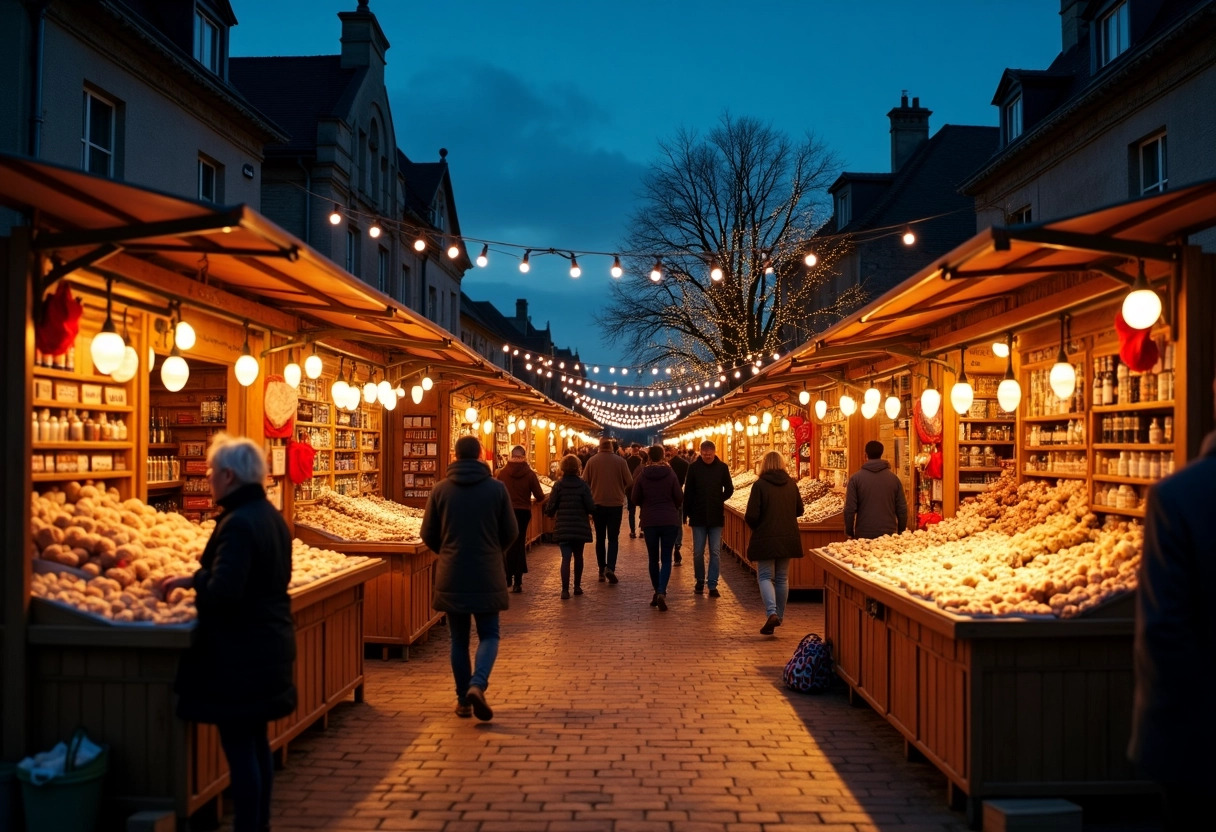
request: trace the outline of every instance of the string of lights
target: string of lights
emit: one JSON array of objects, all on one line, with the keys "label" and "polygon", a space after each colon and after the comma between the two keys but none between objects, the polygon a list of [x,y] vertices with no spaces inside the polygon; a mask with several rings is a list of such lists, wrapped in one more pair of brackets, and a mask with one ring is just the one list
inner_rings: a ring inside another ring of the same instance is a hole
[{"label": "string of lights", "polygon": [[[450,259],[456,259],[469,247],[482,249],[474,261],[481,268],[488,266],[491,253],[517,259],[520,273],[529,273],[533,257],[555,256],[569,261],[570,278],[577,279],[584,274],[578,258],[597,257],[613,258],[608,272],[615,280],[624,276],[623,258],[639,258],[654,261],[648,275],[653,282],[662,282],[665,273],[664,260],[687,256],[687,252],[609,251],[547,247],[452,234],[421,225],[362,211],[335,202],[327,218],[335,226],[347,221],[366,227],[368,236],[378,238],[388,229],[413,239],[412,246],[419,254],[435,248],[443,250]],[[813,235],[795,247],[801,252],[805,268],[812,269],[821,262],[816,249],[843,240],[863,243],[894,236],[900,237],[905,245],[914,245],[917,239],[915,228],[921,224],[967,210],[961,208],[895,224],[852,232]],[[711,254],[706,253],[706,275],[714,282],[724,280],[724,273]],[[767,275],[774,272],[773,251],[758,248],[751,252],[762,260]],[[333,198],[310,190],[298,183],[288,180],[275,180],[266,184],[288,184],[324,202]]]},{"label": "string of lights", "polygon": [[679,418],[682,411],[678,410],[662,413],[630,415],[599,408],[586,402],[575,402],[585,409],[599,424],[624,430],[647,429],[669,423]]},{"label": "string of lights", "polygon": [[595,406],[617,411],[634,413],[647,412],[668,411],[702,403],[715,397],[712,393],[699,396],[686,398],[676,402],[663,402],[643,405],[605,400],[585,395],[569,388],[563,388],[563,392],[580,402],[588,402]]}]

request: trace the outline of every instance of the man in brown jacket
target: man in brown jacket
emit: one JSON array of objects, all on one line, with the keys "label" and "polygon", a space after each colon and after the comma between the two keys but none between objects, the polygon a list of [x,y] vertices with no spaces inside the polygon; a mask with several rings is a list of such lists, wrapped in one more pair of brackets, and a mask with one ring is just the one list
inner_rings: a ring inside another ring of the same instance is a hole
[{"label": "man in brown jacket", "polygon": [[848,481],[843,512],[846,536],[850,538],[875,538],[904,531],[907,527],[908,511],[903,485],[888,463],[881,458],[884,452],[883,443],[871,440],[865,447],[867,461]]},{"label": "man in brown jacket", "polygon": [[596,555],[599,568],[599,580],[614,584],[619,581],[615,573],[619,545],[618,540],[626,496],[632,488],[633,480],[627,461],[613,451],[613,441],[606,437],[600,440],[599,451],[588,460],[582,474],[591,489],[595,507],[594,514]]},{"label": "man in brown jacket", "polygon": [[495,477],[507,487],[518,528],[518,534],[509,548],[505,550],[504,564],[508,582],[515,593],[522,592],[522,574],[527,573],[526,551],[527,531],[531,516],[531,503],[533,496],[538,503],[544,501],[544,494],[536,474],[526,461],[526,452],[523,446],[517,445],[511,449],[509,463],[501,469]]}]

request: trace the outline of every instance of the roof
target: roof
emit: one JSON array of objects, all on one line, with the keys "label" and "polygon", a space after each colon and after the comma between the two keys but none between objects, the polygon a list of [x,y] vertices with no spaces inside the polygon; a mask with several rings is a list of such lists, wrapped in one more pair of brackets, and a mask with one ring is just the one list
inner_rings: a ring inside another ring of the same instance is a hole
[{"label": "roof", "polygon": [[321,119],[343,117],[348,90],[357,87],[361,69],[342,69],[339,55],[255,57],[234,57],[229,59],[229,80],[241,93],[285,131],[290,138],[284,143],[268,145],[267,154],[315,152],[317,141],[317,124]]},{"label": "roof", "polygon": [[667,428],[676,432],[721,421],[729,413],[758,403],[784,401],[803,382],[830,381],[841,376],[851,362],[908,361],[993,337],[1014,325],[1025,326],[1053,320],[1066,308],[1108,299],[1128,290],[1118,273],[1129,260],[1144,257],[1150,281],[1170,275],[1179,259],[1181,239],[1216,225],[1216,178],[1181,189],[1118,204],[1074,217],[1011,228],[985,229],[866,306],[794,350],[739,387]]},{"label": "roof", "polygon": [[[249,301],[262,311],[261,325],[282,336],[297,339],[337,338],[386,355],[393,366],[430,365],[446,369],[450,378],[482,386],[505,399],[557,412],[576,425],[595,427],[593,423],[502,371],[424,318],[366,284],[244,204],[221,208],[14,155],[0,153],[0,202],[22,212],[37,212],[36,247],[41,254],[67,264],[50,275],[95,282],[116,278],[115,292],[135,303],[163,305],[171,298],[222,317],[234,315],[226,304]],[[206,256],[208,268],[206,281],[184,276],[197,274],[201,254]]]}]

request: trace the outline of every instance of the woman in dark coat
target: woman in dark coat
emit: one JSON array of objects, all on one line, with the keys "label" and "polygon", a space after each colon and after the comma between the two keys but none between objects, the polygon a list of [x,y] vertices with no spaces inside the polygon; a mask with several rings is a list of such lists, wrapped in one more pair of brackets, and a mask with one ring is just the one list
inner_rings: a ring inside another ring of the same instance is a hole
[{"label": "woman in dark coat", "polygon": [[650,604],[662,611],[667,611],[666,594],[672,567],[672,555],[679,532],[681,517],[680,507],[683,501],[683,492],[675,473],[665,460],[662,445],[653,445],[647,451],[648,463],[639,470],[633,484],[632,502],[641,509],[639,520],[648,551],[650,575],[654,592]]},{"label": "woman in dark coat", "polygon": [[773,450],[762,459],[760,478],[752,486],[745,514],[745,520],[752,532],[746,555],[749,560],[756,562],[759,587],[768,617],[760,632],[766,635],[772,634],[775,627],[781,625],[788,596],[789,560],[803,557],[797,520],[803,513],[804,506],[796,483],[787,473],[782,455]]},{"label": "woman in dark coat", "polygon": [[555,518],[554,540],[559,544],[561,555],[562,600],[570,599],[570,567],[572,558],[574,563],[574,595],[582,595],[581,580],[584,566],[583,547],[593,539],[589,518],[594,512],[595,506],[590,488],[581,476],[581,465],[576,455],[566,455],[560,462],[561,479],[554,485],[543,510],[546,515]]},{"label": "woman in dark coat", "polygon": [[192,645],[180,662],[175,690],[179,695],[178,716],[189,721],[216,724],[230,771],[234,811],[233,832],[269,829],[273,763],[267,737],[268,721],[289,715],[296,707],[296,690],[292,679],[295,654],[294,627],[288,591],[292,567],[291,535],[283,518],[267,499],[263,484],[267,468],[261,448],[253,440],[218,434],[212,442],[208,456],[208,477],[213,497],[223,510],[193,576],[167,579],[161,586],[164,593],[178,587],[195,589],[198,618]]}]

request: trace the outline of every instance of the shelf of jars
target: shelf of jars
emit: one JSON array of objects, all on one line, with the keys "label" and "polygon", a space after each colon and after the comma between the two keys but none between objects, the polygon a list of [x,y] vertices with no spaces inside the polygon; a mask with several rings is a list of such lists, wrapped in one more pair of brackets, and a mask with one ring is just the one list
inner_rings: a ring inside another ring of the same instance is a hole
[{"label": "shelf of jars", "polygon": [[1004,465],[1012,464],[1015,450],[1016,414],[1002,410],[995,395],[1002,377],[996,375],[973,373],[970,377],[974,398],[967,413],[957,419],[957,490],[961,498],[981,492],[999,477]]},{"label": "shelf of jars", "polygon": [[818,432],[818,478],[836,489],[843,489],[848,478],[848,421],[838,407],[831,407],[825,414]]},{"label": "shelf of jars", "polygon": [[331,490],[341,495],[381,494],[380,477],[367,477],[367,471],[380,472],[381,410],[378,404],[361,403],[355,411],[337,408],[328,397],[332,379],[323,376],[316,379],[302,379],[297,390],[298,399],[295,426],[296,440],[310,445],[314,450],[312,479],[294,486],[294,502],[305,503],[313,501],[322,490]]},{"label": "shelf of jars", "polygon": [[36,351],[31,400],[31,478],[33,482],[51,483],[74,479],[103,481],[118,488],[123,497],[129,497],[135,476],[134,463],[135,438],[131,431],[134,415],[129,382],[118,382],[110,376],[94,375],[91,358],[79,340],[62,355],[51,357]]},{"label": "shelf of jars", "polygon": [[1090,450],[1087,438],[1085,393],[1089,388],[1085,375],[1086,360],[1084,351],[1076,350],[1069,356],[1077,379],[1072,394],[1065,397],[1057,396],[1050,383],[1051,368],[1055,364],[1054,349],[1043,349],[1027,356],[1020,375],[1023,394],[1018,416],[1020,441],[1018,471],[1023,478],[1064,479],[1087,479],[1090,473]]}]

